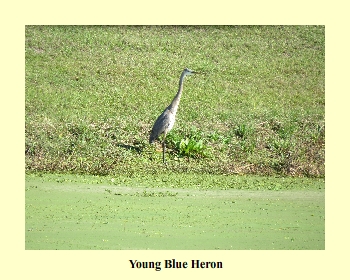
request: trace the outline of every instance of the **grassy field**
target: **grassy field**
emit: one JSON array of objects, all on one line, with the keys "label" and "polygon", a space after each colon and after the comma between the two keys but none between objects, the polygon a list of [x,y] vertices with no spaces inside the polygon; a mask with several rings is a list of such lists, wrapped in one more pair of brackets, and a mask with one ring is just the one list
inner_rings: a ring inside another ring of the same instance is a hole
[{"label": "grassy field", "polygon": [[[308,177],[325,177],[325,30],[323,26],[211,26],[184,27],[180,26],[112,26],[108,27],[90,26],[26,26],[25,35],[25,152],[26,172],[66,172],[78,174],[107,175],[118,175],[128,180],[149,175],[156,179],[158,173],[170,177],[179,174],[201,174],[214,181],[216,175],[225,174],[285,175]],[[149,146],[148,139],[150,130],[156,118],[171,101],[177,90],[179,76],[185,67],[206,73],[204,75],[192,76],[186,79],[175,126],[168,139],[168,166],[163,166],[158,146]]]},{"label": "grassy field", "polygon": [[154,186],[151,181],[138,182],[122,180],[111,176],[45,174],[39,175],[26,175],[26,218],[25,246],[27,250],[50,249],[103,249],[107,250],[134,249],[163,249],[179,250],[183,249],[202,250],[208,249],[215,250],[261,249],[268,250],[298,250],[302,249],[325,250],[325,222],[324,179],[284,178],[234,175],[220,177],[220,181],[215,184],[204,179],[200,185],[193,183],[194,177],[189,174],[183,175],[192,181],[174,186],[164,182]]}]

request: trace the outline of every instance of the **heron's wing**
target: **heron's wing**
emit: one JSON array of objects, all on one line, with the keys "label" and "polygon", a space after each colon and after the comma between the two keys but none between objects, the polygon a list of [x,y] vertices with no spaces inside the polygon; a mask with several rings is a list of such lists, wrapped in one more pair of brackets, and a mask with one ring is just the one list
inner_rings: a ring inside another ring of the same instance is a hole
[{"label": "heron's wing", "polygon": [[171,117],[171,113],[168,109],[168,108],[164,110],[164,111],[157,119],[152,129],[152,131],[150,137],[150,142],[153,142],[158,136],[166,131],[171,123],[172,118]]}]

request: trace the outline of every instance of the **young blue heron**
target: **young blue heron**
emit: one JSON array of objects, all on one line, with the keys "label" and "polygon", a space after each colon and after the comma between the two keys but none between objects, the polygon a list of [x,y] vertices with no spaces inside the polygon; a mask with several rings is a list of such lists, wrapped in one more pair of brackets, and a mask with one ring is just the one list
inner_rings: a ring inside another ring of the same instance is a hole
[{"label": "young blue heron", "polygon": [[171,103],[156,120],[152,129],[151,134],[149,140],[150,145],[162,134],[164,134],[162,143],[163,151],[163,163],[165,163],[165,141],[167,133],[173,128],[175,121],[176,114],[179,104],[183,89],[183,83],[186,76],[194,74],[198,74],[198,72],[193,71],[187,68],[183,70],[183,71],[180,77],[179,83],[179,87],[178,91],[176,95]]}]

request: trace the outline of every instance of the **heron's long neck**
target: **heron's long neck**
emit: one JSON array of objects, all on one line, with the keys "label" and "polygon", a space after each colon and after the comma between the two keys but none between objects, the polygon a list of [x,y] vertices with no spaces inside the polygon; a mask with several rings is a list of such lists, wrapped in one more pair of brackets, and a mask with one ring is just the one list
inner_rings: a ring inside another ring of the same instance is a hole
[{"label": "heron's long neck", "polygon": [[171,111],[175,114],[176,114],[180,101],[182,93],[183,87],[183,83],[185,76],[185,72],[183,72],[180,78],[179,84],[179,88],[177,93],[169,107]]}]

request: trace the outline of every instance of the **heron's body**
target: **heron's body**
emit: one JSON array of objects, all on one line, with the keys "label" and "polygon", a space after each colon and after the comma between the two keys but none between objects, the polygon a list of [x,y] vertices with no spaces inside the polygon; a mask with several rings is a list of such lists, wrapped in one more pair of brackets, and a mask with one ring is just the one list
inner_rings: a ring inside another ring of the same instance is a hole
[{"label": "heron's body", "polygon": [[171,103],[163,112],[157,119],[152,129],[151,134],[149,140],[150,144],[154,142],[161,134],[164,134],[162,145],[163,145],[163,162],[165,162],[165,139],[168,132],[174,127],[177,110],[180,102],[183,88],[183,82],[185,77],[192,74],[197,72],[195,72],[186,68],[182,73],[180,77],[179,86],[178,92]]}]

